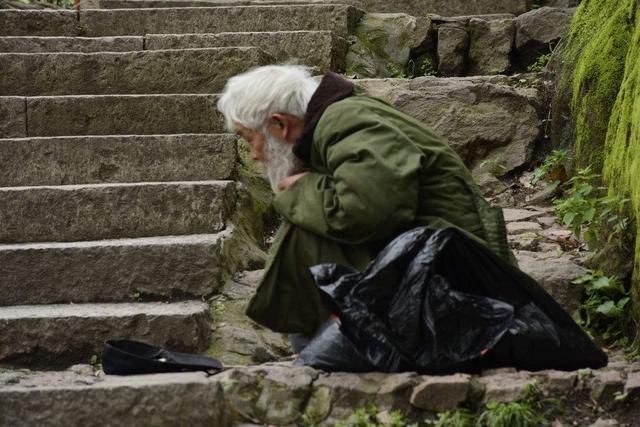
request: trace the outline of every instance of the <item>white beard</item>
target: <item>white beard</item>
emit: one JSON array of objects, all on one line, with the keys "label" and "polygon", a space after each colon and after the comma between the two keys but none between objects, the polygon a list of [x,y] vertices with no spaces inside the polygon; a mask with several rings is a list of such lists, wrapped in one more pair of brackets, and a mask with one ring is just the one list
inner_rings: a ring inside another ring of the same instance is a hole
[{"label": "white beard", "polygon": [[284,179],[301,171],[302,162],[296,157],[292,150],[293,145],[280,140],[274,137],[267,131],[265,134],[267,149],[266,175],[269,181],[271,187],[274,193],[278,193],[278,183]]}]

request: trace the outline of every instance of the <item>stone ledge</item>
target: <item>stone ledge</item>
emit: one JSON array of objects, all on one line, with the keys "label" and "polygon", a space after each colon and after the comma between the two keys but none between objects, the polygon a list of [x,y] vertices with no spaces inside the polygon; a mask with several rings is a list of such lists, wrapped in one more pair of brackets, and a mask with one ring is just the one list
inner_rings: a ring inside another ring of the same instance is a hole
[{"label": "stone ledge", "polygon": [[13,159],[0,170],[0,186],[22,186],[114,183],[120,182],[191,181],[220,180],[231,179],[237,158],[235,136],[228,134],[182,134],[184,135],[106,136],[29,138],[13,139],[0,139],[0,158]]},{"label": "stone ledge", "polygon": [[191,182],[169,182],[23,187],[0,187],[0,223],[4,224],[0,232],[0,243],[94,240],[116,238],[127,238],[172,235],[213,233],[223,230],[233,211],[237,199],[236,184],[230,181],[195,181]]}]

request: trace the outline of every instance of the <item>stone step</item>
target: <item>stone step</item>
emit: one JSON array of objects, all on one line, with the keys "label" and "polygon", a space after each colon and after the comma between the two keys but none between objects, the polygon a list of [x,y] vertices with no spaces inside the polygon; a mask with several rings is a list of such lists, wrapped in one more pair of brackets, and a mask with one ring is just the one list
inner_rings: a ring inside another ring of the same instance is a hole
[{"label": "stone step", "polygon": [[0,69],[4,70],[0,78],[0,95],[41,95],[167,93],[213,93],[222,89],[228,78],[254,66],[265,65],[272,62],[272,57],[257,48],[247,47],[219,48],[126,52],[78,53],[35,53],[31,54],[9,53],[0,54]]},{"label": "stone step", "polygon": [[239,47],[246,46],[257,47],[272,55],[276,62],[285,63],[293,62],[313,67],[320,73],[330,71],[343,72],[345,67],[345,59],[348,48],[347,40],[329,31],[284,31],[280,32],[256,32],[205,34],[149,34],[141,36],[97,37],[93,38],[79,37],[0,37],[0,52],[7,53],[72,52],[113,52],[224,47]]},{"label": "stone step", "polygon": [[14,187],[23,186],[85,184],[140,182],[225,180],[232,178],[237,158],[235,135],[226,134],[182,134],[175,135],[42,137],[11,139],[0,139],[0,159],[7,159],[0,171],[0,186]]},{"label": "stone step", "polygon": [[235,182],[228,181],[202,181],[198,182],[187,182],[104,184],[0,188],[0,243],[19,243],[57,241],[72,241],[176,235],[214,233],[223,230],[232,213],[237,197]]},{"label": "stone step", "polygon": [[263,31],[318,30],[330,30],[341,36],[351,34],[362,12],[352,7],[343,5],[297,5],[284,7],[270,6],[184,8],[85,10],[78,14],[72,11],[54,12],[43,10],[0,10],[0,36],[83,36],[88,37],[130,35],[143,35],[151,33],[173,34],[186,33],[203,33]]},{"label": "stone step", "polygon": [[233,5],[240,6],[261,4],[266,5],[321,4],[335,3],[348,4],[370,12],[406,13],[418,16],[433,13],[445,16],[450,16],[476,14],[505,13],[521,14],[528,10],[528,2],[524,0],[407,0],[400,1],[378,0],[95,0],[94,3],[100,8],[142,8],[181,7],[213,7]]},{"label": "stone step", "polygon": [[15,366],[32,366],[52,368],[88,362],[92,355],[100,353],[107,339],[133,339],[186,352],[200,352],[206,349],[210,340],[209,305],[199,301],[186,301],[168,304],[158,302],[152,303],[39,305],[0,307],[0,364]]},{"label": "stone step", "polygon": [[280,31],[276,32],[230,32],[214,34],[146,34],[145,39],[145,49],[149,50],[164,49],[178,49],[247,46],[257,47],[271,55],[277,63],[295,63],[312,67],[319,73],[324,73],[329,71],[344,72],[348,45],[347,40],[330,31]]},{"label": "stone step", "polygon": [[138,135],[195,133],[202,134],[209,134],[225,132],[223,120],[216,108],[217,96],[201,94],[175,94],[169,95],[156,94],[152,95],[94,95],[39,97],[0,97],[0,138],[89,135]]},{"label": "stone step", "polygon": [[[29,426],[137,426],[150,425],[160,427],[170,427],[182,425],[228,427],[232,426],[231,411],[224,398],[222,383],[211,381],[205,373],[185,373],[119,377],[115,376],[97,377],[90,373],[44,372],[36,374],[18,371],[12,374],[21,384],[0,386],[0,427]],[[37,384],[37,389],[22,384],[30,382]]]},{"label": "stone step", "polygon": [[134,301],[145,299],[198,298],[212,294],[224,284],[225,261],[223,255],[223,244],[232,237],[232,230],[226,230],[216,234],[187,235],[77,242],[54,242],[0,245],[0,306],[23,304],[43,304]]},{"label": "stone step", "polygon": [[138,51],[144,50],[144,37],[138,36],[100,37],[95,38],[83,37],[43,37],[21,36],[6,36],[0,38],[0,53],[8,53],[81,52],[87,53],[94,52],[115,52]]}]

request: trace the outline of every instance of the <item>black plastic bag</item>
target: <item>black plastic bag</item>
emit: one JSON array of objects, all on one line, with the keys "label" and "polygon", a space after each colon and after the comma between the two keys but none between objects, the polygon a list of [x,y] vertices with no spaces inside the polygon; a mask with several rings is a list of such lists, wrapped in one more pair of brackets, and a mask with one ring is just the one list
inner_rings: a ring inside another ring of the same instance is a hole
[{"label": "black plastic bag", "polygon": [[314,266],[310,270],[328,305],[339,314],[340,327],[330,328],[310,343],[300,356],[301,363],[326,370],[399,372],[412,371],[427,374],[443,374],[455,372],[476,372],[483,369],[507,366],[530,370],[551,369],[571,370],[588,367],[597,368],[607,365],[607,357],[591,340],[553,298],[529,276],[501,259],[485,247],[454,228],[437,230],[421,227],[407,232],[392,241],[362,273],[340,266],[329,264]]}]

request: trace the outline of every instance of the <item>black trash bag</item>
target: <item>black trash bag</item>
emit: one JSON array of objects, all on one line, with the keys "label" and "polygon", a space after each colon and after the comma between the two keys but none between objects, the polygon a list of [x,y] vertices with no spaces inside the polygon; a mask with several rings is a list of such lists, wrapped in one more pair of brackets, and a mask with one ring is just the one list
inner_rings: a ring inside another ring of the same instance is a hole
[{"label": "black trash bag", "polygon": [[607,357],[591,340],[555,300],[533,279],[457,229],[450,228],[437,230],[421,227],[406,232],[391,242],[362,273],[340,266],[329,264],[314,266],[310,270],[326,302],[340,317],[339,335],[337,328],[314,339],[300,357],[303,364],[327,370],[362,371],[369,365],[371,371],[395,372],[414,371],[425,374],[444,374],[456,372],[477,372],[483,369],[509,366],[525,370],[599,368],[607,364]]}]

